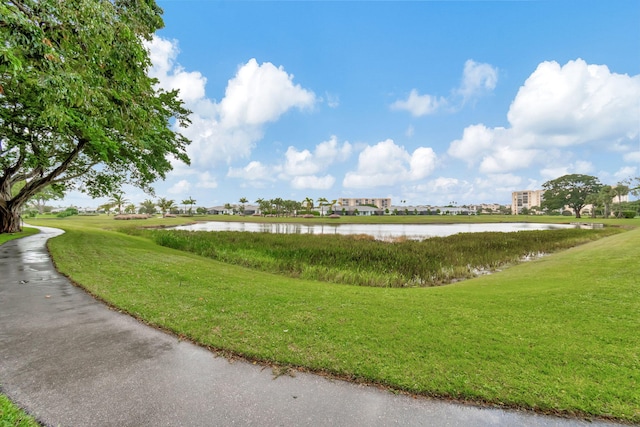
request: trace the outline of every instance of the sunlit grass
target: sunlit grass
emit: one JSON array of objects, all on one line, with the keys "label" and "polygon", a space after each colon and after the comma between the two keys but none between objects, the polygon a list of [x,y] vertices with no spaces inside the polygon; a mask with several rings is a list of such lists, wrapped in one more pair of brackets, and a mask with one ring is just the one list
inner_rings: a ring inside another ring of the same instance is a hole
[{"label": "sunlit grass", "polygon": [[140,318],[211,347],[254,360],[324,372],[344,378],[376,383],[413,393],[584,416],[608,417],[635,422],[640,422],[640,336],[640,272],[638,268],[640,229],[617,234],[490,275],[442,287],[401,289],[346,286],[263,273],[163,247],[147,239],[99,229],[84,219],[77,221],[42,221],[42,225],[63,226],[68,232],[49,243],[58,268],[93,293]]},{"label": "sunlit grass", "polygon": [[35,419],[16,406],[4,395],[0,393],[0,426],[5,427],[39,427],[40,425]]}]

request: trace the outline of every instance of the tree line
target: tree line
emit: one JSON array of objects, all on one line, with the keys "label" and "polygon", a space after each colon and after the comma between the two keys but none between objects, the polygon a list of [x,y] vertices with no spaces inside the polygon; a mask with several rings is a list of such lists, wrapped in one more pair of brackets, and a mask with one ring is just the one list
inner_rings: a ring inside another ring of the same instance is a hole
[{"label": "tree line", "polygon": [[581,212],[585,206],[592,205],[591,216],[595,216],[598,209],[605,218],[610,216],[614,205],[619,209],[613,211],[617,217],[635,217],[638,213],[638,207],[627,205],[629,209],[625,210],[621,199],[629,194],[640,196],[640,176],[620,182],[613,186],[602,184],[597,177],[581,174],[570,174],[545,182],[542,186],[544,193],[541,208],[551,211],[569,208],[574,212],[576,218],[581,218]]}]

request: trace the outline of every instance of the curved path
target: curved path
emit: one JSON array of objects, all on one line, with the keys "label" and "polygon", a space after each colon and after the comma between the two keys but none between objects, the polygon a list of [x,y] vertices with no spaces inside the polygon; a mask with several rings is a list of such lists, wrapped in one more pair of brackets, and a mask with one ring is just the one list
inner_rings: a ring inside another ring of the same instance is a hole
[{"label": "curved path", "polygon": [[240,425],[273,426],[385,426],[391,425],[440,426],[603,426],[616,424],[549,417],[526,412],[490,409],[398,395],[372,387],[332,380],[306,373],[274,378],[271,369],[239,361],[231,362],[204,349],[147,326],[98,302],[55,271],[45,246],[48,239],[63,232],[42,226],[40,234],[8,242],[0,246],[0,390],[47,426],[180,426]]}]

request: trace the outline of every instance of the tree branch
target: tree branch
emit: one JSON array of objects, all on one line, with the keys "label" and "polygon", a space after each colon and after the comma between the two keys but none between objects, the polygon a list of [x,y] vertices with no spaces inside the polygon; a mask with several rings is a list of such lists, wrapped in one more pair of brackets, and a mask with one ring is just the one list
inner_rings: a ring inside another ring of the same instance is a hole
[{"label": "tree branch", "polygon": [[99,162],[93,162],[80,171],[72,175],[66,175],[64,178],[54,179],[50,181],[50,184],[62,183],[63,182],[77,178],[78,178],[84,175],[88,172],[95,166],[99,164]]},{"label": "tree branch", "polygon": [[46,176],[32,181],[23,187],[14,200],[20,202],[24,202],[44,187],[52,182],[55,178],[68,169],[71,164],[88,143],[89,139],[81,138],[78,143],[61,164]]}]

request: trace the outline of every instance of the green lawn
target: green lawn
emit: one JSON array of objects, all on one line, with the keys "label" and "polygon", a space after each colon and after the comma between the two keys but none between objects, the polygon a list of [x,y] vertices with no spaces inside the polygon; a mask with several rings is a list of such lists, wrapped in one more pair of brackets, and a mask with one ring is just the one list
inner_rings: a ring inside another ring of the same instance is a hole
[{"label": "green lawn", "polygon": [[[358,287],[289,278],[230,265],[156,245],[147,239],[102,229],[122,225],[120,221],[100,217],[57,220],[37,220],[37,224],[64,228],[67,232],[49,243],[58,268],[94,294],[140,318],[215,349],[259,361],[321,372],[352,380],[375,383],[418,394],[572,415],[612,418],[640,422],[640,269],[640,227],[486,276],[442,287],[398,289]],[[638,219],[606,221],[638,227]],[[152,220],[143,224],[183,221],[187,219]]]},{"label": "green lawn", "polygon": [[22,232],[16,233],[6,233],[0,234],[0,244],[1,244],[7,241],[28,236],[34,234],[38,233],[39,231],[38,229],[29,227],[23,227],[23,228]]},{"label": "green lawn", "polygon": [[0,426],[5,427],[38,427],[39,425],[34,418],[28,415],[23,411],[17,407],[4,395],[0,394]]}]

